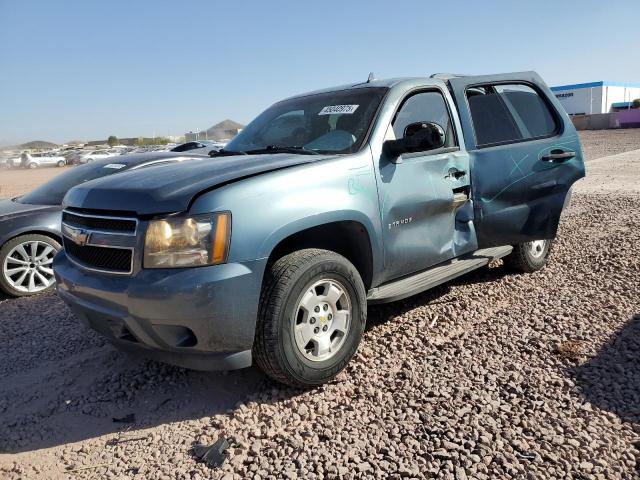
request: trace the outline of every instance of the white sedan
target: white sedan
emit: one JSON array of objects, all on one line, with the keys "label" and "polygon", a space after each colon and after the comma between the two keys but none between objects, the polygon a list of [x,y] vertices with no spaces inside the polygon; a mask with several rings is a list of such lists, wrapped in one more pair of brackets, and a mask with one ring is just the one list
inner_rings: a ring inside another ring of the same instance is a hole
[{"label": "white sedan", "polygon": [[120,153],[114,151],[108,150],[95,150],[81,155],[79,158],[78,163],[82,164],[89,163],[96,160],[103,159],[119,155]]}]

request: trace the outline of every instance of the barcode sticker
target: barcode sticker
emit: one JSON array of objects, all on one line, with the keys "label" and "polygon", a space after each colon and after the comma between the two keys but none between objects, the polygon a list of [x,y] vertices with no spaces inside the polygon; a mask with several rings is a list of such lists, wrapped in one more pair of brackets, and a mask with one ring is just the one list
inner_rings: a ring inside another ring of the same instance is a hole
[{"label": "barcode sticker", "polygon": [[334,105],[332,106],[326,106],[317,114],[320,115],[343,114],[353,114],[360,105]]}]

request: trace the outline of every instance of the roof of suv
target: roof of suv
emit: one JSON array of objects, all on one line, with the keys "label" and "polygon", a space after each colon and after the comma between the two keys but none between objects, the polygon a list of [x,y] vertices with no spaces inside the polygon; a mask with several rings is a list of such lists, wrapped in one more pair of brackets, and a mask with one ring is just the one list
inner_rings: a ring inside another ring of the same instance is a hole
[{"label": "roof of suv", "polygon": [[401,77],[386,79],[376,79],[359,83],[342,85],[303,93],[286,98],[285,100],[318,94],[342,90],[366,88],[391,88],[403,82],[413,82],[420,81],[425,83],[440,84],[453,76],[446,78],[441,78],[438,74],[427,77]]}]

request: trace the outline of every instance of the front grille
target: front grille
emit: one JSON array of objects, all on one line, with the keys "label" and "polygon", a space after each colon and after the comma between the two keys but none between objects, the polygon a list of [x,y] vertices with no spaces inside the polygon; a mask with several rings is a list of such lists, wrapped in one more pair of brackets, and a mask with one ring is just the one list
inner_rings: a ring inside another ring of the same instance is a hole
[{"label": "front grille", "polygon": [[66,252],[71,258],[76,260],[84,266],[100,270],[111,271],[121,273],[130,273],[132,269],[132,250],[128,249],[114,248],[107,248],[87,245],[81,246],[76,244],[65,236],[64,241],[64,247]]},{"label": "front grille", "polygon": [[121,219],[113,217],[85,216],[65,211],[63,214],[63,222],[69,225],[104,231],[110,231],[126,233],[135,233],[136,229],[136,221],[131,219]]}]

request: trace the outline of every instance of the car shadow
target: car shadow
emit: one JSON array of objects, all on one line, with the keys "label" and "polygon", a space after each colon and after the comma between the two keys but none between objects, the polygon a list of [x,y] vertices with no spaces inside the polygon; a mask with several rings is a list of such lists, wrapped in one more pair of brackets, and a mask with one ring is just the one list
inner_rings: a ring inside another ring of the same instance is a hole
[{"label": "car shadow", "polygon": [[231,372],[204,372],[192,371],[130,356],[118,350],[96,333],[83,327],[59,298],[51,294],[0,302],[0,362],[0,453],[19,453],[91,439],[125,430],[130,434],[163,424],[184,421],[199,421],[204,434],[215,437],[225,432],[216,432],[215,415],[232,413],[243,403],[253,401],[264,403],[277,402],[299,395],[303,391],[276,384],[255,367]]},{"label": "car shadow", "polygon": [[[125,431],[130,435],[137,432],[146,437],[145,429],[174,422],[197,421],[202,424],[202,433],[214,438],[225,433],[218,430],[213,416],[231,414],[246,402],[275,403],[300,395],[304,391],[283,386],[272,381],[255,367],[231,372],[202,372],[192,371],[130,356],[118,350],[96,333],[81,326],[58,297],[47,294],[0,303],[0,342],[10,347],[0,351],[0,433],[0,453],[18,453],[67,444]],[[506,274],[501,267],[477,271],[455,281],[394,303],[369,307],[368,331],[418,306],[456,302],[458,298],[447,296],[455,285],[494,281]]]},{"label": "car shadow", "polygon": [[624,422],[636,423],[640,422],[640,314],[636,314],[602,346],[596,355],[583,364],[569,369],[569,374],[574,378],[579,389],[586,400],[596,407],[616,415]]}]

